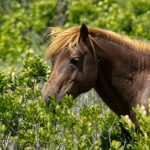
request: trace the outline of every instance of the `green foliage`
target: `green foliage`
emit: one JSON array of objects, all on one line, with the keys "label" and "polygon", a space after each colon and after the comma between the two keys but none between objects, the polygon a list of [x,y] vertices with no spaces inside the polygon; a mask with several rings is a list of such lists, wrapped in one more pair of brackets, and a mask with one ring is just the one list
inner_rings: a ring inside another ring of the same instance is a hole
[{"label": "green foliage", "polygon": [[[81,103],[79,101],[75,102],[70,95],[66,95],[66,96],[61,103],[57,103],[55,99],[52,99],[49,107],[45,106],[44,101],[41,97],[43,84],[47,79],[50,73],[50,70],[45,62],[35,55],[42,56],[44,51],[46,43],[42,37],[45,31],[48,26],[61,25],[56,22],[59,21],[67,14],[65,23],[63,23],[64,27],[70,27],[75,25],[79,25],[83,22],[87,23],[87,25],[112,30],[133,37],[150,40],[150,27],[149,23],[150,13],[150,1],[146,0],[132,0],[128,1],[112,0],[85,0],[73,0],[71,1],[67,0],[61,1],[52,0],[48,1],[44,0],[0,0],[0,69],[4,71],[0,71],[0,149],[85,149],[117,149],[142,149],[146,150],[150,148],[150,116],[147,116],[144,107],[137,106],[135,109],[143,134],[137,133],[134,125],[131,121],[128,116],[124,116],[120,119],[112,112],[108,109],[105,110],[102,103],[90,102],[84,105],[80,108],[78,103]],[[120,121],[131,135],[135,142],[128,143],[121,132]],[[63,6],[67,6],[63,13],[59,9],[62,2]],[[89,99],[94,98],[89,95]],[[16,66],[12,67],[7,68],[7,66]],[[16,68],[17,65],[20,69]]]},{"label": "green foliage", "polygon": [[[22,142],[18,145],[22,144],[26,137],[27,138],[32,141],[32,136],[28,137],[28,132],[25,131],[30,129],[34,124],[37,118],[36,117],[36,111],[40,106],[42,107],[43,102],[39,102],[41,98],[36,98],[41,95],[41,90],[40,86],[41,82],[45,81],[45,78],[49,71],[48,67],[39,57],[35,56],[29,56],[27,60],[23,63],[23,68],[19,71],[21,72],[17,72],[12,69],[8,72],[6,73],[2,72],[0,73],[0,77],[2,82],[0,82],[0,93],[1,91],[0,99],[1,103],[0,104],[0,111],[1,109],[0,118],[1,126],[4,130],[1,134],[1,140],[6,140],[6,137],[10,136],[11,139],[16,138],[18,139]],[[4,146],[3,143],[2,141],[2,145]],[[23,134],[26,133],[25,135]],[[15,136],[18,135],[17,137]],[[24,138],[21,137],[23,136]]]},{"label": "green foliage", "polygon": [[139,37],[144,37],[142,38],[150,39],[150,28],[149,24],[150,12],[149,13],[150,7],[150,2],[146,0],[136,0],[138,1],[132,0],[128,1],[110,0],[97,1],[87,0],[85,4],[84,0],[77,1],[79,0],[73,0],[71,4],[70,8],[68,11],[68,16],[69,22],[65,25],[69,26],[67,25],[82,24],[80,23],[85,22],[89,25],[95,26],[103,28],[106,28],[110,30],[124,33],[128,35]]},{"label": "green foliage", "polygon": [[139,133],[135,131],[135,126],[131,121],[128,116],[123,116],[121,121],[124,125],[125,127],[129,132],[135,141],[133,144],[133,147],[136,149],[143,149],[148,150],[150,147],[150,129],[149,125],[150,121],[150,116],[146,114],[149,113],[150,113],[150,99],[149,102],[149,109],[147,113],[146,110],[144,106],[139,106],[139,105],[135,108],[134,109],[135,112],[140,125],[140,129],[142,132],[142,134],[139,134]]},{"label": "green foliage", "polygon": [[42,45],[43,42],[42,35],[46,29],[46,28],[52,24],[54,15],[55,5],[55,0],[53,0],[48,2],[38,0],[38,1],[25,2],[14,1],[12,2],[8,0],[8,3],[4,2],[0,2],[0,4],[3,10],[0,16],[0,23],[1,21],[0,31],[1,35],[0,36],[0,61],[5,62],[9,61],[14,62],[22,61],[20,60],[28,53],[32,53],[36,52],[41,53]]}]

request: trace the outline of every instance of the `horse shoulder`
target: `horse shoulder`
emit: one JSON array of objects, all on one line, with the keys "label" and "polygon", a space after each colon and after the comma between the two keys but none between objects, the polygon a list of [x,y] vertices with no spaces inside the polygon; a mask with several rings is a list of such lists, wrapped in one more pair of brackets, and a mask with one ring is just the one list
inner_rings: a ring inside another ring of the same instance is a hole
[{"label": "horse shoulder", "polygon": [[114,73],[112,73],[112,83],[114,87],[118,90],[118,92],[124,100],[132,106],[136,106],[138,104],[142,105],[147,106],[147,101],[150,96],[150,71],[132,72],[124,71],[120,72],[114,71]]}]

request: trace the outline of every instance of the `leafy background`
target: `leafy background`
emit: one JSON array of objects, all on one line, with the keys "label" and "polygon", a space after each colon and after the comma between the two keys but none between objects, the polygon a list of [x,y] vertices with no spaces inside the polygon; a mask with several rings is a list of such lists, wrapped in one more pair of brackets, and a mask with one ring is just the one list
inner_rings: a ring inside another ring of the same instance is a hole
[{"label": "leafy background", "polygon": [[[55,0],[0,0],[0,87],[0,141],[1,149],[145,149],[150,149],[150,117],[145,116],[145,109],[138,106],[135,110],[140,121],[141,127],[144,135],[138,134],[127,115],[120,119],[111,111],[107,107],[96,94],[95,92],[91,91],[89,93],[81,95],[76,101],[72,100],[71,96],[66,96],[61,104],[57,104],[55,98],[49,108],[45,107],[41,94],[44,85],[50,73],[50,69],[44,59],[45,51],[51,40],[42,38],[48,26],[60,26],[64,28],[75,26],[80,26],[83,21],[89,26],[103,28],[127,35],[133,38],[141,39],[149,42],[150,38],[150,1],[144,0],[129,0],[125,1],[115,0],[85,0]],[[120,122],[122,122],[124,126],[129,132],[134,140],[127,140],[121,131]]]}]

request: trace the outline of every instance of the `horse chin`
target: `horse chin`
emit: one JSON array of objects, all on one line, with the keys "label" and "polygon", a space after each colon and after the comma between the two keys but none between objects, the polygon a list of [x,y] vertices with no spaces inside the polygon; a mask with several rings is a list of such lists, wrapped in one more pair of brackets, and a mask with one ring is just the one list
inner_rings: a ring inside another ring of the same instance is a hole
[{"label": "horse chin", "polygon": [[53,92],[49,93],[49,96],[41,96],[44,98],[46,106],[49,106],[51,102],[52,97],[53,98],[57,98],[56,99],[59,104],[63,99],[66,94],[69,95],[71,95],[74,100],[78,95],[79,95],[77,91],[76,90],[72,90],[72,84],[70,84],[70,86],[62,88],[59,92]]},{"label": "horse chin", "polygon": [[66,96],[64,95],[71,95],[74,100],[77,96],[77,95],[72,94],[69,92],[68,92],[64,94],[58,94],[56,97],[58,103],[62,101],[64,100],[62,99]]},{"label": "horse chin", "polygon": [[51,98],[56,98],[56,99],[58,103],[61,102],[64,96],[65,95],[57,95],[59,96],[51,97],[49,96],[48,98],[44,98],[44,99],[46,106],[49,106],[51,102]]},{"label": "horse chin", "polygon": [[60,94],[57,96],[56,97],[58,103],[62,101],[64,97],[64,94]]}]

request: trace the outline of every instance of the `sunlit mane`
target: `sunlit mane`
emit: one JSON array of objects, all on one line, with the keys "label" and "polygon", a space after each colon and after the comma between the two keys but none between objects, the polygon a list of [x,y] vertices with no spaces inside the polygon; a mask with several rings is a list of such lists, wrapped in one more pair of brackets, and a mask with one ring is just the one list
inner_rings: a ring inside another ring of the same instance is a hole
[{"label": "sunlit mane", "polygon": [[[75,28],[71,28],[64,30],[62,30],[58,28],[51,28],[51,32],[48,33],[51,35],[53,35],[52,45],[51,43],[50,45],[47,52],[47,57],[48,59],[59,52],[64,48],[67,50],[73,50],[73,47],[79,45],[79,41],[80,29],[79,27],[73,27]],[[122,46],[125,46],[129,48],[130,49],[138,51],[150,51],[150,44],[148,43],[137,40],[132,40],[125,36],[122,36],[113,32],[101,29],[88,28],[89,34],[89,38],[93,43],[91,44],[97,43],[96,39],[93,37],[98,36],[99,36],[106,39],[106,40],[111,41]]]}]

